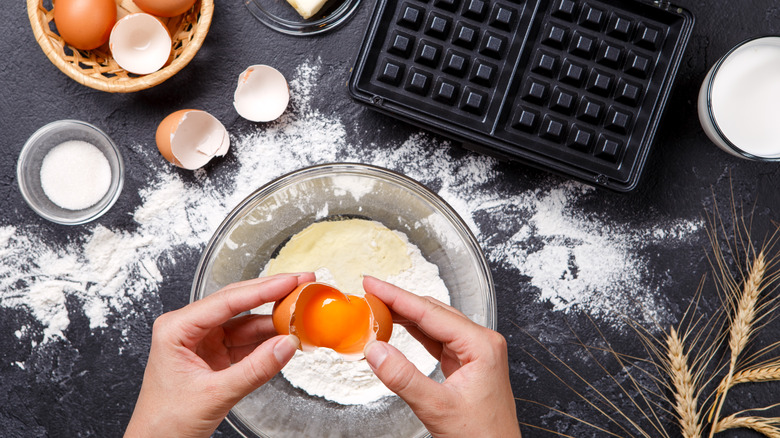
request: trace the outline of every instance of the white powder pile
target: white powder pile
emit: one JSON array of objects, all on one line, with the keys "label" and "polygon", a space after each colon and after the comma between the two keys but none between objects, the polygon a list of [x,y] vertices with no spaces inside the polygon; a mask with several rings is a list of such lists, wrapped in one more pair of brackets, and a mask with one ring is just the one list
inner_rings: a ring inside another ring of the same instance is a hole
[{"label": "white powder pile", "polygon": [[70,210],[80,210],[90,207],[100,201],[109,189],[111,181],[111,170],[109,162],[101,151],[89,142],[75,140],[61,143],[50,150],[45,156],[42,162],[40,172],[41,186],[46,196],[55,204],[62,208]]},{"label": "white powder pile", "polygon": [[[294,357],[282,370],[282,374],[292,385],[301,389],[312,395],[346,405],[371,403],[392,394],[374,374],[365,360],[357,361],[345,361],[338,353],[326,348],[319,348],[312,352],[297,351]],[[430,296],[448,304],[450,303],[448,290],[439,276],[438,267],[425,259],[418,248],[410,243],[406,235],[396,231],[397,235],[406,243],[411,262],[411,267],[385,280],[395,285],[418,294]],[[438,361],[416,340],[401,326],[395,325],[389,343],[397,348],[425,375],[429,375],[434,371]],[[339,288],[328,269],[322,269],[315,272],[317,280]],[[257,312],[269,314],[272,308],[266,305]]]},{"label": "white powder pile", "polygon": [[[583,309],[603,319],[622,324],[622,316],[629,316],[645,322],[666,321],[669,317],[667,307],[660,301],[662,284],[653,286],[647,280],[647,258],[641,255],[643,249],[662,243],[668,247],[684,245],[696,237],[703,226],[700,219],[685,221],[667,220],[652,228],[639,228],[612,222],[608,219],[589,216],[576,207],[577,202],[585,200],[595,192],[594,188],[573,182],[566,182],[556,186],[519,195],[510,205],[524,210],[528,221],[511,226],[511,235],[502,241],[487,244],[489,259],[506,267],[517,269],[521,274],[530,277],[530,283],[540,291],[540,299],[551,302],[557,310]],[[508,208],[506,203],[499,208]]]},{"label": "white powder pile", "polygon": [[[317,94],[318,78],[330,73],[321,70],[319,61],[302,65],[290,81],[292,99],[289,111],[277,122],[233,138],[231,153],[238,165],[216,180],[203,170],[195,172],[196,182],[185,182],[149,144],[138,144],[124,152],[126,157],[156,176],[140,192],[141,205],[131,214],[138,226],[130,232],[93,224],[82,227],[83,235],[62,245],[49,242],[39,228],[24,225],[0,227],[0,306],[27,309],[44,329],[43,344],[62,338],[71,320],[65,300],[70,297],[80,303],[92,329],[103,327],[112,319],[112,326],[126,331],[132,321],[141,317],[138,308],[158,313],[161,306],[158,292],[163,279],[160,269],[180,269],[175,263],[181,254],[198,254],[223,218],[234,206],[258,187],[283,174],[314,164],[339,161],[363,162],[399,171],[434,189],[462,216],[480,243],[493,267],[526,276],[541,300],[551,302],[556,310],[567,311],[578,306],[608,321],[641,305],[648,314],[668,314],[666,303],[658,297],[672,279],[648,283],[650,259],[640,254],[656,245],[687,247],[702,234],[700,219],[671,218],[655,212],[650,219],[653,225],[643,226],[616,223],[611,218],[589,216],[581,205],[595,197],[593,188],[552,177],[534,184],[535,188],[522,191],[504,181],[516,177],[509,172],[498,172],[495,159],[471,154],[449,154],[449,144],[419,133],[399,144],[388,143],[375,148],[347,141],[344,123],[333,113],[323,114],[312,108],[310,97]],[[16,337],[40,349],[35,332],[26,325],[16,329]],[[120,338],[116,347],[121,353],[126,338]],[[499,289],[499,296],[516,292]],[[360,133],[364,128],[351,126],[350,130]]]}]

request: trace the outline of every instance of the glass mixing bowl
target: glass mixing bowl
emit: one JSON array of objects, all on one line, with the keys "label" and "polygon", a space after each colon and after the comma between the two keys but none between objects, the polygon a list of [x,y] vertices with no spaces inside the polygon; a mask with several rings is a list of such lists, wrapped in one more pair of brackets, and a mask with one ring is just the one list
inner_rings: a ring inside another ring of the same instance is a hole
[{"label": "glass mixing bowl", "polygon": [[[442,199],[414,180],[389,170],[361,164],[331,164],[310,167],[282,176],[256,191],[237,206],[221,224],[208,244],[198,265],[191,294],[191,301],[202,298],[233,282],[256,278],[277,249],[290,237],[316,221],[337,215],[363,217],[378,221],[391,229],[404,232],[428,260],[438,266],[442,278],[449,290],[453,305],[481,325],[495,329],[496,317],[494,286],[487,262],[475,238],[463,221]],[[246,397],[231,410],[227,420],[242,434],[249,437],[425,437],[428,433],[406,404],[397,396],[387,397],[367,405],[342,405],[309,395],[291,385],[280,375]],[[431,377],[440,381],[444,378],[438,367]]]}]

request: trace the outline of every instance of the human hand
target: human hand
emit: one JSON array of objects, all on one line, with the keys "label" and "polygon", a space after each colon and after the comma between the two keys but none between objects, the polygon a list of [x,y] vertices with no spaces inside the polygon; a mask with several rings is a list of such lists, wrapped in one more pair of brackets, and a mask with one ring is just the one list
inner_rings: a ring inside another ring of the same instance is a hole
[{"label": "human hand", "polygon": [[238,314],[266,303],[280,299],[292,291],[300,283],[314,281],[314,273],[296,275],[284,274],[232,284],[213,294],[177,310],[163,314],[154,322],[150,353],[137,403],[125,435],[129,437],[175,436],[180,437],[209,437],[232,407],[245,396],[271,379],[292,357],[300,342],[294,335],[277,336],[270,315],[247,315],[234,318]]},{"label": "human hand", "polygon": [[402,324],[439,361],[446,380],[442,383],[435,382],[420,372],[399,350],[381,341],[370,342],[365,348],[366,359],[376,375],[387,387],[403,399],[434,437],[520,437],[514,398],[510,384],[506,341],[501,334],[476,324],[456,309],[430,297],[421,297],[367,275],[363,280],[364,289],[382,300],[394,312],[394,322]]}]

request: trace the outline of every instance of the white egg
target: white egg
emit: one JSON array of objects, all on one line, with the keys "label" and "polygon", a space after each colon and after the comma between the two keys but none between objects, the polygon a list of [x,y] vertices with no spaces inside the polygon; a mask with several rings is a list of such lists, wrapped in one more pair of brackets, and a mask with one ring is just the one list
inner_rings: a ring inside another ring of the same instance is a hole
[{"label": "white egg", "polygon": [[278,70],[266,65],[253,65],[240,74],[237,87],[234,94],[234,106],[241,117],[256,122],[268,122],[276,119],[283,114],[289,102],[289,89],[286,79]]},{"label": "white egg", "polygon": [[121,18],[115,25],[110,36],[110,49],[114,59],[119,66],[131,73],[142,75],[156,72],[164,66],[170,57],[172,46],[171,36],[161,21],[152,15],[145,13],[134,13]]}]

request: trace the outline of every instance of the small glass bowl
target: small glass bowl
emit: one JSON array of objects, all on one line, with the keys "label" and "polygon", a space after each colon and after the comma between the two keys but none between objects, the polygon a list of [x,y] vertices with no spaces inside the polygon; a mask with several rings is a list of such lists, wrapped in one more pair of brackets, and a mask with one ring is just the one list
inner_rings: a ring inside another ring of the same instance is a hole
[{"label": "small glass bowl", "polygon": [[[35,132],[27,141],[21,151],[17,165],[17,179],[22,196],[29,206],[42,217],[58,224],[69,225],[83,224],[98,218],[111,208],[118,199],[123,185],[124,169],[122,157],[116,145],[103,131],[88,123],[75,120],[61,120],[47,124]],[[43,191],[40,172],[42,163],[49,151],[64,142],[76,140],[85,141],[95,146],[104,154],[111,168],[111,182],[108,190],[101,200],[90,207],[79,210],[64,209],[50,200]]]},{"label": "small glass bowl", "polygon": [[244,0],[246,6],[255,18],[268,27],[280,33],[299,36],[319,34],[336,29],[348,21],[356,12],[361,0],[329,0],[317,14],[308,19],[303,19],[291,5],[285,0]]},{"label": "small glass bowl", "polygon": [[[466,224],[445,201],[416,181],[389,170],[363,164],[341,163],[308,167],[278,178],[257,190],[231,211],[219,227],[205,249],[197,269],[191,292],[191,301],[202,299],[230,283],[257,277],[265,265],[287,239],[317,221],[331,216],[360,217],[378,221],[388,227],[405,233],[428,261],[438,266],[440,276],[449,290],[452,305],[481,325],[496,329],[496,310],[494,286],[487,261],[478,243]],[[366,405],[340,405],[309,394],[292,386],[285,378],[279,375],[241,400],[226,418],[242,436],[254,438],[318,437],[383,438],[420,438],[430,436],[405,402],[396,396],[386,397]],[[438,366],[431,377],[439,381],[445,379]]]}]

